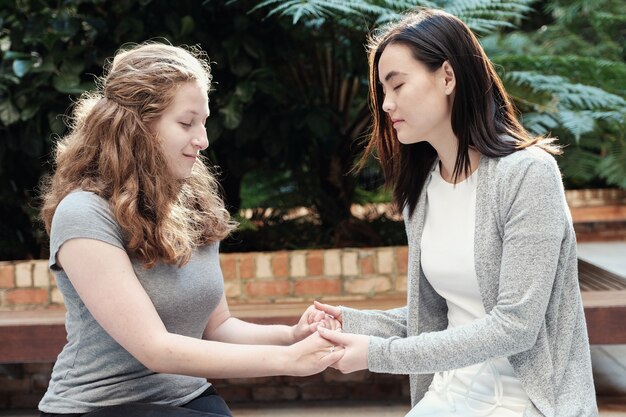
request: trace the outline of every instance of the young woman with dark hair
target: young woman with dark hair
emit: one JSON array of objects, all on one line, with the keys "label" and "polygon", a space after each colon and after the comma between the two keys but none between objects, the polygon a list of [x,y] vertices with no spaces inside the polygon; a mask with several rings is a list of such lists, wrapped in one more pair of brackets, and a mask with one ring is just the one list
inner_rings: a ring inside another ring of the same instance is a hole
[{"label": "young woman with dark hair", "polygon": [[343,334],[326,327],[318,330],[329,341],[347,347],[344,356],[334,366],[344,373],[366,368],[376,372],[410,374],[413,410],[407,416],[592,416],[597,414],[587,334],[577,277],[576,239],[554,155],[560,151],[550,138],[532,137],[519,123],[503,85],[475,36],[465,24],[446,12],[424,9],[389,27],[373,39],[370,46],[370,95],[374,118],[373,132],[363,159],[375,151],[397,204],[403,209],[409,248],[408,306],[388,311],[362,311],[316,303],[316,307],[342,321]]}]

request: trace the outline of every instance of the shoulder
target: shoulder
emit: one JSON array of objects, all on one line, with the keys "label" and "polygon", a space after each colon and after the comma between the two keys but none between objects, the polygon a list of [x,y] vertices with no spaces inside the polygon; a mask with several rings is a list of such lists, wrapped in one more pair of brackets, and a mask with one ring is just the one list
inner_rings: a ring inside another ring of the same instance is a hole
[{"label": "shoulder", "polygon": [[557,188],[562,187],[562,179],[561,174],[554,156],[537,146],[533,146],[528,148],[517,151],[504,157],[494,158],[488,158],[485,162],[488,180],[490,186],[510,190],[517,190],[524,184],[542,183]]},{"label": "shoulder", "polygon": [[53,216],[50,235],[51,252],[55,251],[66,241],[73,238],[88,238],[101,240],[119,247],[123,248],[122,232],[111,211],[107,200],[91,192],[76,190],[64,197],[57,207]]},{"label": "shoulder", "polygon": [[53,220],[53,227],[57,223],[65,221],[69,221],[73,223],[82,224],[94,222],[103,222],[111,225],[116,223],[107,201],[94,193],[80,190],[77,190],[70,193],[62,199],[54,213]]},{"label": "shoulder", "polygon": [[72,211],[77,212],[76,214],[82,210],[87,209],[101,209],[108,210],[108,204],[106,200],[92,192],[84,191],[79,189],[71,192],[64,197],[60,202],[57,208],[57,211]]},{"label": "shoulder", "polygon": [[491,158],[489,164],[493,166],[495,171],[503,177],[511,177],[522,176],[529,173],[549,172],[554,173],[558,173],[558,167],[555,158],[549,153],[537,146],[533,146],[528,148],[517,151],[507,156],[498,158]]}]

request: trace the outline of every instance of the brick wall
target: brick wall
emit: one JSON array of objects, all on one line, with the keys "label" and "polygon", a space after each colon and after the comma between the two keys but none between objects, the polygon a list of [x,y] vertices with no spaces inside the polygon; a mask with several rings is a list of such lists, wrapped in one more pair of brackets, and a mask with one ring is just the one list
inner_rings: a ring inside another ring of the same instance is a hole
[{"label": "brick wall", "polygon": [[[377,248],[283,251],[268,253],[243,253],[221,254],[220,259],[229,304],[248,303],[268,304],[295,301],[327,300],[334,302],[369,299],[376,297],[397,297],[406,294],[408,250],[403,246]],[[375,374],[365,371],[344,375],[331,368],[322,373],[307,378],[281,377],[212,380],[220,394],[229,402],[313,400],[364,400],[369,399],[409,401],[408,377],[400,375]],[[0,262],[0,310],[9,311],[45,308],[63,308],[63,300],[45,260]],[[6,373],[0,372],[0,408],[35,408],[46,389],[53,364],[22,364],[5,366]]]},{"label": "brick wall", "polygon": [[[220,254],[220,259],[225,285],[225,291],[230,304],[257,302],[278,302],[301,301],[316,299],[349,300],[370,298],[374,296],[401,295],[406,292],[408,251],[406,246],[377,248],[283,251],[270,253],[260,252]],[[63,300],[53,275],[48,270],[46,260],[0,262],[0,310],[24,310],[42,308],[63,308]]]}]

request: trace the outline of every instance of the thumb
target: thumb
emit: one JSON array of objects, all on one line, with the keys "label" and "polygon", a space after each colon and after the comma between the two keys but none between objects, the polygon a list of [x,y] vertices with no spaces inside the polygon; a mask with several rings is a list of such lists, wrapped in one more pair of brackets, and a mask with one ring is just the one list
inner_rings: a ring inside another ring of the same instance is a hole
[{"label": "thumb", "polygon": [[346,346],[350,344],[351,340],[350,334],[328,329],[320,325],[317,330],[323,338],[336,345]]},{"label": "thumb", "polygon": [[313,301],[316,308],[339,319],[341,316],[341,309],[338,307],[326,304],[321,303],[317,301]]}]

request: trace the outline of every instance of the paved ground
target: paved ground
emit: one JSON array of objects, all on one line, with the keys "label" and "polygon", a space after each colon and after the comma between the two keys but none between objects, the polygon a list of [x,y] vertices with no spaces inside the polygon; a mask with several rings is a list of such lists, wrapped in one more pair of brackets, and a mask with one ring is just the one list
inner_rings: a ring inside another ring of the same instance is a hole
[{"label": "paved ground", "polygon": [[[244,405],[234,405],[232,409],[234,417],[351,417],[355,416],[362,417],[403,417],[409,409],[408,405],[395,403],[388,404],[380,403],[344,403],[322,402],[318,403],[312,402],[285,402],[287,403]],[[599,417],[626,417],[626,397],[616,400],[604,401],[600,400],[600,412]],[[0,417],[37,417],[38,413],[32,409],[24,411],[0,411]]]}]

